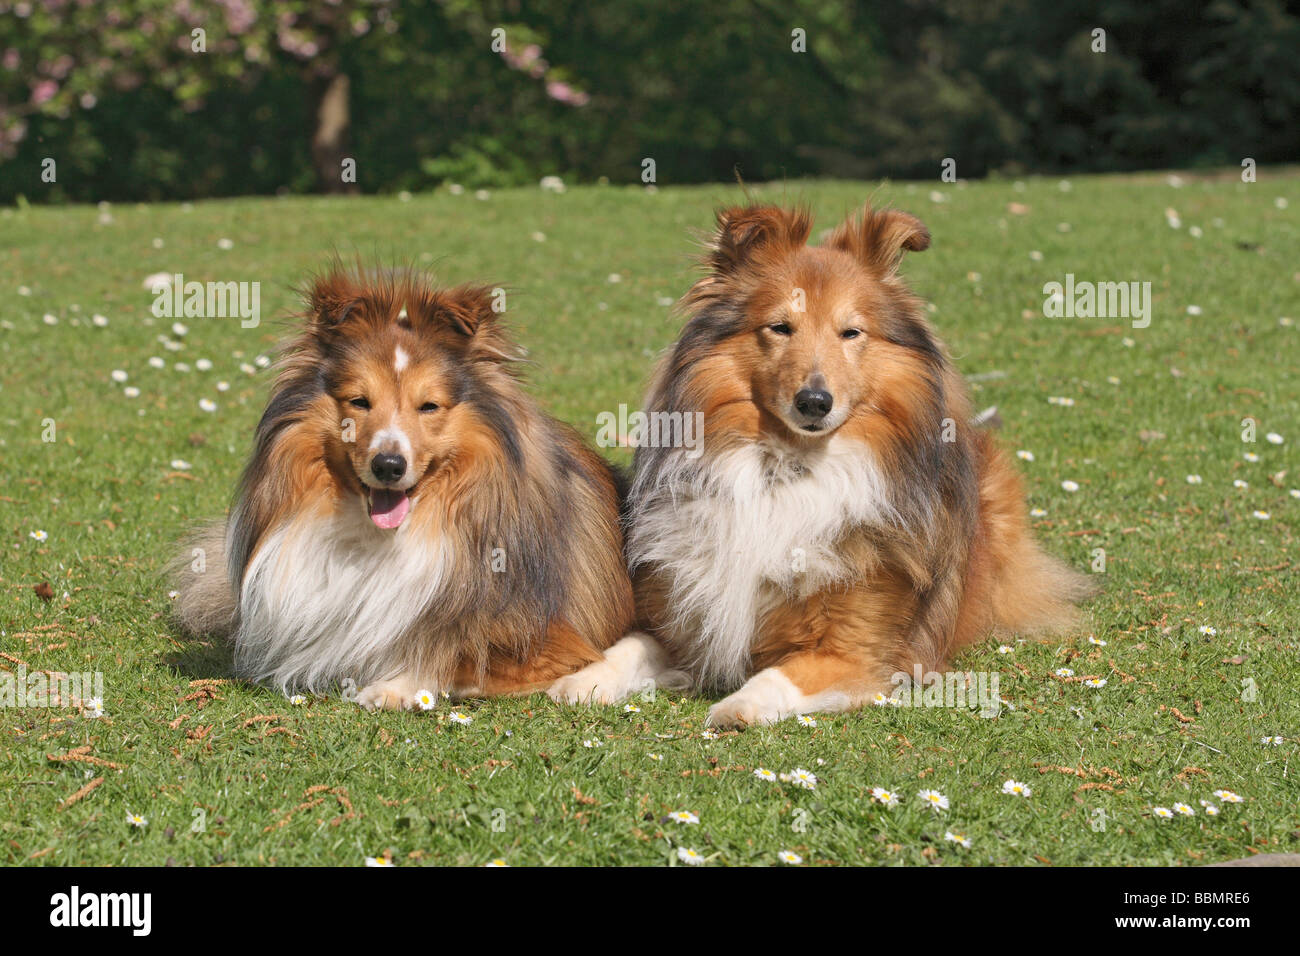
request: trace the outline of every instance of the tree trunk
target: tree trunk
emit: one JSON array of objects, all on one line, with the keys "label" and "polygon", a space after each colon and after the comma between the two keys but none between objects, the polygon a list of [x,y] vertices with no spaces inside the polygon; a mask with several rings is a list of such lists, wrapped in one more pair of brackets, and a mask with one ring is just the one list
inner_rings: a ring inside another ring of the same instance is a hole
[{"label": "tree trunk", "polygon": [[358,192],[359,171],[350,163],[351,171],[345,169],[344,161],[355,158],[348,155],[350,124],[350,80],[346,73],[332,71],[314,79],[312,92],[315,105],[315,129],[311,143],[312,159],[320,191],[334,194]]}]

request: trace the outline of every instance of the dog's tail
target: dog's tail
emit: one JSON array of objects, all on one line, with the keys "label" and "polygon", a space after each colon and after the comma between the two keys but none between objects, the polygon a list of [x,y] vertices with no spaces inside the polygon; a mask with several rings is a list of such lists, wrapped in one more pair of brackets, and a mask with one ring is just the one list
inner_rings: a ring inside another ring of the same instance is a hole
[{"label": "dog's tail", "polygon": [[984,454],[985,467],[981,480],[980,494],[985,540],[991,561],[990,606],[994,627],[999,631],[1023,634],[1067,632],[1079,624],[1080,614],[1076,605],[1098,591],[1092,581],[1060,560],[1044,552],[1033,538],[1025,512],[1025,496],[1020,476],[1005,454],[988,440]]},{"label": "dog's tail", "polygon": [[237,614],[237,601],[230,584],[226,554],[226,522],[222,520],[202,527],[189,537],[185,548],[170,565],[169,576],[178,595],[173,606],[174,618],[183,630],[194,636],[228,636],[233,630]]}]

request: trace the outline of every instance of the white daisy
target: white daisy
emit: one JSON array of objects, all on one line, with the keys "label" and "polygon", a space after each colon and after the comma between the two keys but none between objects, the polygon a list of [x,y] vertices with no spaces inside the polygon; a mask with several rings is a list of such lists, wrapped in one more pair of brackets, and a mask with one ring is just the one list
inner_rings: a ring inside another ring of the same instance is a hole
[{"label": "white daisy", "polygon": [[104,717],[103,702],[101,697],[95,697],[85,702],[83,713],[86,718],[91,719],[96,719]]},{"label": "white daisy", "polygon": [[393,867],[394,865],[390,856],[380,856],[378,857],[365,857],[365,867]]},{"label": "white daisy", "polygon": [[1245,489],[1249,487],[1249,483],[1241,479],[1237,479],[1233,481],[1233,487],[1240,489]]},{"label": "white daisy", "polygon": [[1248,462],[1255,463],[1259,461],[1260,459],[1258,454],[1253,452],[1245,452],[1243,455],[1243,459]]},{"label": "white daisy", "polygon": [[701,735],[702,739],[707,740],[714,740],[719,739],[719,734],[715,731],[706,728]]},{"label": "white daisy", "polygon": [[212,369],[213,365],[210,359],[201,358],[195,361],[195,368],[201,371],[207,371]]},{"label": "white daisy", "polygon": [[1084,685],[1091,688],[1104,688],[1108,683],[1107,679],[1101,678],[1096,679],[1090,678],[1083,681]]},{"label": "white daisy", "polygon": [[699,865],[704,862],[704,858],[698,852],[693,849],[683,847],[679,847],[677,851],[677,858],[683,863],[690,865]]},{"label": "white daisy", "polygon": [[154,356],[148,359],[148,364],[155,369],[161,369],[165,367],[166,363],[162,358]]},{"label": "white daisy", "polygon": [[191,470],[192,466],[189,462],[179,458],[177,459],[172,459],[169,464],[172,469],[178,471],[186,471]]},{"label": "white daisy", "polygon": [[1088,641],[1091,645],[1103,647],[1107,645],[1107,641],[1099,639],[1093,635],[1088,636]]},{"label": "white daisy", "polygon": [[919,792],[918,796],[936,811],[949,809],[949,799],[937,790],[930,789],[926,789]]},{"label": "white daisy", "polygon": [[1284,738],[1280,736],[1266,736],[1261,738],[1261,745],[1268,746],[1276,746],[1280,745],[1284,742]]},{"label": "white daisy", "polygon": [[125,370],[117,369],[111,372],[111,377],[114,382],[123,383],[128,380],[128,374]]},{"label": "white daisy", "polygon": [[38,529],[33,531],[29,532],[29,537],[36,542],[43,542],[47,540],[48,536],[47,532],[41,529]]},{"label": "white daisy", "polygon": [[1026,798],[1032,795],[1032,790],[1028,786],[1021,782],[1011,779],[1007,779],[1002,786],[1002,793],[1004,794],[1021,796]]},{"label": "white daisy", "polygon": [[997,652],[1003,655],[1009,654],[1014,652],[1015,648],[1011,645],[1002,644],[998,647]]},{"label": "white daisy", "polygon": [[509,867],[509,864],[504,860],[500,858],[496,858],[483,865],[488,868],[504,868]]},{"label": "white daisy", "polygon": [[1040,507],[1035,507],[1030,510],[1030,515],[1033,517],[1044,517],[1047,515],[1047,511]]},{"label": "white daisy", "polygon": [[694,813],[689,811],[677,811],[669,814],[669,818],[680,824],[691,825],[698,825],[700,821],[698,816]]},{"label": "white daisy", "polygon": [[189,328],[182,323],[177,322],[172,325],[171,329],[174,334],[179,337],[183,337],[188,334]]},{"label": "white daisy", "polygon": [[802,768],[797,768],[788,775],[790,781],[805,789],[811,790],[815,789],[818,781],[816,775]]},{"label": "white daisy", "polygon": [[945,840],[955,843],[965,848],[969,849],[973,843],[965,834],[948,831],[945,834]]},{"label": "white daisy", "polygon": [[1019,459],[1026,461],[1033,462],[1035,459],[1034,453],[1030,451],[1021,449],[1017,451],[1016,454]]},{"label": "white daisy", "polygon": [[1198,628],[1199,633],[1206,636],[1216,636],[1218,632],[1216,628],[1210,625],[1203,625]]},{"label": "white daisy", "polygon": [[134,386],[126,386],[123,390],[124,397],[133,398],[139,397],[140,393],[140,389]]},{"label": "white daisy", "polygon": [[1193,485],[1201,485],[1203,480],[1199,474],[1190,474],[1186,476],[1186,483]]},{"label": "white daisy", "polygon": [[1072,480],[1063,480],[1061,484],[1062,489],[1071,493],[1079,491],[1079,485]]},{"label": "white daisy", "polygon": [[898,805],[900,801],[900,796],[895,792],[879,787],[873,787],[870,792],[873,801],[887,807],[894,807]]},{"label": "white daisy", "polygon": [[1283,444],[1285,439],[1280,434],[1273,432],[1268,432],[1265,437],[1271,443],[1277,445]]},{"label": "white daisy", "polygon": [[307,702],[307,697],[301,694],[294,694],[287,699],[289,703],[294,706],[304,706]]},{"label": "white daisy", "polygon": [[775,773],[763,767],[757,767],[753,772],[754,776],[762,780],[769,782],[775,781],[777,779]]},{"label": "white daisy", "polygon": [[1172,811],[1164,807],[1153,807],[1152,812],[1155,817],[1162,819],[1171,819],[1174,815]]},{"label": "white daisy", "polygon": [[649,759],[653,761],[659,762],[663,760],[662,754],[656,753],[650,753],[646,755]]},{"label": "white daisy", "polygon": [[1180,802],[1174,803],[1172,808],[1175,813],[1185,816],[1191,816],[1195,815],[1194,809],[1187,804]]},{"label": "white daisy", "polygon": [[603,743],[598,740],[588,739],[584,739],[583,744],[583,748],[592,749],[602,747]]},{"label": "white daisy", "polygon": [[806,727],[817,727],[817,722],[814,717],[800,714],[801,715],[797,715],[797,720],[800,725]]},{"label": "white daisy", "polygon": [[1255,518],[1259,520],[1269,520],[1271,516],[1270,512],[1261,510],[1254,510],[1252,513]]},{"label": "white daisy", "polygon": [[146,818],[141,815],[128,811],[126,814],[126,822],[133,827],[140,828],[147,826],[148,822]]},{"label": "white daisy", "polygon": [[639,706],[633,703],[628,703],[624,705],[623,711],[629,713],[640,713],[641,709]]},{"label": "white daisy", "polygon": [[1221,789],[1213,792],[1213,795],[1219,799],[1223,803],[1241,804],[1245,799],[1233,791],[1226,789]]},{"label": "white daisy", "polygon": [[415,698],[417,706],[424,711],[432,710],[436,705],[437,697],[432,691],[426,689],[422,689],[417,691]]},{"label": "white daisy", "polygon": [[1069,668],[1062,667],[1053,672],[1055,676],[1065,678],[1073,677],[1075,672]]},{"label": "white daisy", "polygon": [[217,403],[207,398],[203,398],[199,400],[198,405],[201,410],[210,413],[217,411]]},{"label": "white daisy", "polygon": [[783,850],[778,853],[778,859],[782,862],[791,865],[799,865],[803,863],[803,858],[798,854],[788,850]]},{"label": "white daisy", "polygon": [[448,715],[448,719],[453,723],[464,726],[471,725],[473,718],[457,710],[453,710]]}]

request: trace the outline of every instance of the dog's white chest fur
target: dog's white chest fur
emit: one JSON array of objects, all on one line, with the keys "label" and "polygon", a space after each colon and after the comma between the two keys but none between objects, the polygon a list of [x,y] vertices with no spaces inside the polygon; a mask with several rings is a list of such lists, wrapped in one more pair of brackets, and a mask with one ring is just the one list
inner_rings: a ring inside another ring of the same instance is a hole
[{"label": "dog's white chest fur", "polygon": [[375,529],[361,508],[345,504],[334,514],[324,519],[291,523],[274,530],[259,548],[246,572],[240,596],[239,625],[235,635],[237,671],[244,676],[284,688],[324,691],[333,682],[350,678],[360,685],[391,676],[400,667],[396,647],[442,588],[451,554],[445,540],[413,532],[410,521],[392,533]]},{"label": "dog's white chest fur", "polygon": [[763,614],[782,599],[810,595],[851,574],[837,552],[841,537],[855,526],[884,524],[892,518],[883,478],[869,450],[860,443],[831,439],[821,451],[800,455],[755,444],[702,461],[676,463],[648,499],[637,503],[628,545],[633,562],[657,565],[670,583],[666,609],[672,638],[700,680],[732,687],[746,679],[755,632]]}]

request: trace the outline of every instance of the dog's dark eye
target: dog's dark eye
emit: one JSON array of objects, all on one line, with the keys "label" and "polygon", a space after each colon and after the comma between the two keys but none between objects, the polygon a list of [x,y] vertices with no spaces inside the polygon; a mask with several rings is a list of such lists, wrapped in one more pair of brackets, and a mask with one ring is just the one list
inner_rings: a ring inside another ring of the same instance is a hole
[{"label": "dog's dark eye", "polygon": [[430,401],[431,402],[426,402],[421,405],[419,411],[422,412],[431,412],[437,410],[439,407],[437,403]]},{"label": "dog's dark eye", "polygon": [[786,323],[776,323],[768,326],[768,329],[777,335],[788,336],[792,334],[792,328]]},{"label": "dog's dark eye", "polygon": [[356,408],[369,410],[371,406],[367,398],[361,397],[349,399],[349,404]]},{"label": "dog's dark eye", "polygon": [[846,340],[855,339],[862,334],[861,330],[854,328],[844,330],[841,334],[841,337]]}]

